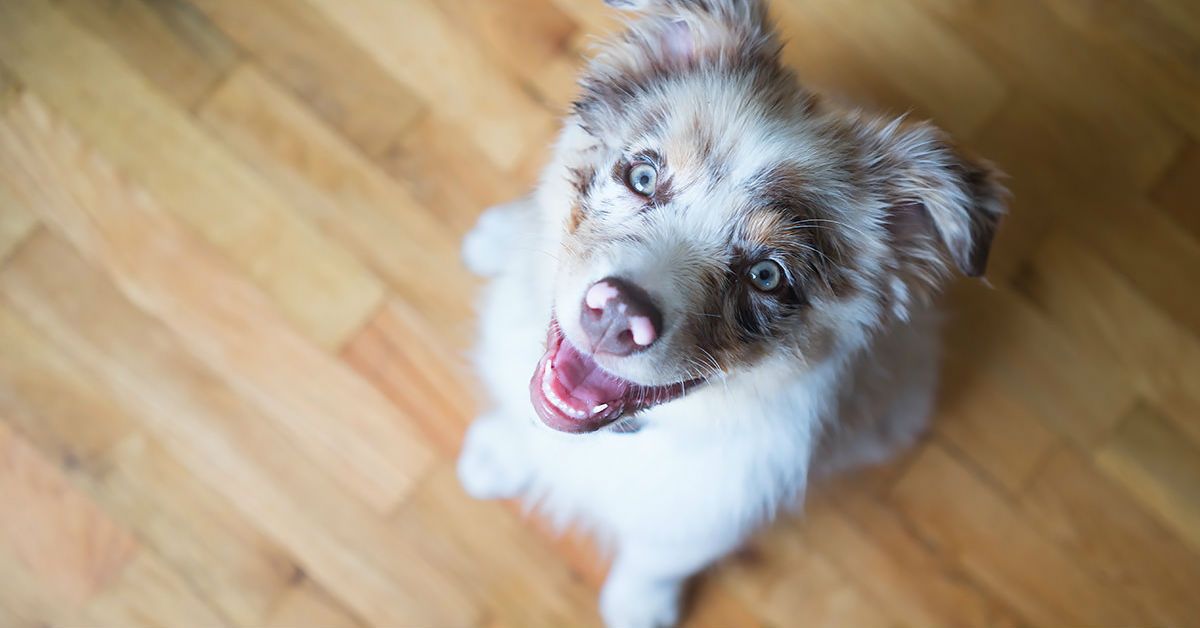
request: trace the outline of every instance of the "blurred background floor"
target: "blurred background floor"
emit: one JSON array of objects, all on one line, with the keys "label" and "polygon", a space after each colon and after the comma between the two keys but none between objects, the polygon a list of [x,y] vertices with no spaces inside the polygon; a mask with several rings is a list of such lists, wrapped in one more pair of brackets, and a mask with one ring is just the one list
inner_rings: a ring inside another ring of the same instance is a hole
[{"label": "blurred background floor", "polygon": [[[588,38],[617,24],[601,0],[3,0],[0,4],[0,624],[596,625],[595,597],[605,564],[577,538],[556,539],[512,504],[472,502],[457,488],[452,464],[465,425],[481,403],[460,356],[471,335],[470,302],[477,285],[457,262],[457,241],[482,209],[526,191],[544,160]],[[852,475],[813,491],[805,521],[783,522],[700,582],[690,624],[837,625],[1200,624],[1200,37],[1200,4],[1183,0],[776,0],[774,9],[789,42],[784,56],[810,86],[870,106],[932,118],[1011,175],[1012,213],[998,237],[988,285],[963,281],[951,290],[944,391],[934,430],[915,451],[888,466]]]}]

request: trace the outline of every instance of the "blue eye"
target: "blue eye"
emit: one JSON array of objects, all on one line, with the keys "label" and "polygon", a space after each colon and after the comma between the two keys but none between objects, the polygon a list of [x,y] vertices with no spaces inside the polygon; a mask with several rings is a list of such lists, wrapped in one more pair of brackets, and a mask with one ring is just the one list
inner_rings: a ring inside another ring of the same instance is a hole
[{"label": "blue eye", "polygon": [[783,270],[778,263],[770,260],[762,260],[750,267],[747,276],[752,286],[756,289],[763,292],[773,292],[783,283]]},{"label": "blue eye", "polygon": [[627,184],[634,192],[645,197],[649,197],[653,195],[655,191],[657,179],[657,171],[653,165],[646,163],[639,163],[632,166],[629,170],[627,176]]}]

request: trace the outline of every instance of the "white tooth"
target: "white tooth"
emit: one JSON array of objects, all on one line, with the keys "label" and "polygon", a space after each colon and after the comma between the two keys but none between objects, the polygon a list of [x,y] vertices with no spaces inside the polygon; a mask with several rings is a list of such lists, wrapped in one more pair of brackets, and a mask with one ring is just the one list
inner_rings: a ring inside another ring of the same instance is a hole
[{"label": "white tooth", "polygon": [[542,390],[545,396],[557,409],[570,416],[577,418],[583,418],[588,414],[584,411],[573,407],[567,403],[554,392],[552,384],[553,377],[552,368],[552,364],[548,361],[543,372],[542,385]]},{"label": "white tooth", "polygon": [[593,414],[601,412],[606,409],[608,408],[608,404],[602,404],[595,406],[592,410]]}]

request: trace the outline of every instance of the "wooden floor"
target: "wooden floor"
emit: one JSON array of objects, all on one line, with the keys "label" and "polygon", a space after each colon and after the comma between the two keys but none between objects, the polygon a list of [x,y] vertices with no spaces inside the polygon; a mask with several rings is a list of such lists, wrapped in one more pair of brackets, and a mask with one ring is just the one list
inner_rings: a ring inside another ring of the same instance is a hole
[{"label": "wooden floor", "polygon": [[[595,595],[605,566],[578,538],[556,539],[512,504],[472,502],[457,486],[452,463],[466,423],[481,405],[461,356],[471,337],[470,302],[477,285],[457,262],[457,241],[481,210],[529,188],[572,93],[572,77],[591,38],[617,23],[599,0],[4,0],[0,2],[0,625],[596,625]],[[700,582],[688,621],[695,625],[1197,625],[1200,611],[1200,4],[1183,0],[777,0],[774,9],[789,40],[786,57],[812,87],[882,108],[931,117],[1009,173],[1014,203],[996,245],[989,283],[962,282],[951,290],[944,391],[933,433],[903,459],[814,490],[805,520],[784,522]]]}]

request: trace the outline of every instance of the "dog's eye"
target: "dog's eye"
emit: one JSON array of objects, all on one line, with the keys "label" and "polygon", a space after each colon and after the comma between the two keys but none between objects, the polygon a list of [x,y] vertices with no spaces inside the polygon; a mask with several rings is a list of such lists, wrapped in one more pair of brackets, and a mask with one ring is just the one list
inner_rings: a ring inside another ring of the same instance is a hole
[{"label": "dog's eye", "polygon": [[753,287],[762,292],[773,292],[783,283],[783,270],[778,263],[770,260],[764,260],[756,263],[748,270],[747,276]]},{"label": "dog's eye", "polygon": [[649,197],[653,195],[655,191],[657,179],[657,171],[653,165],[646,163],[639,163],[632,166],[629,170],[627,176],[627,184],[633,191],[642,196]]}]

